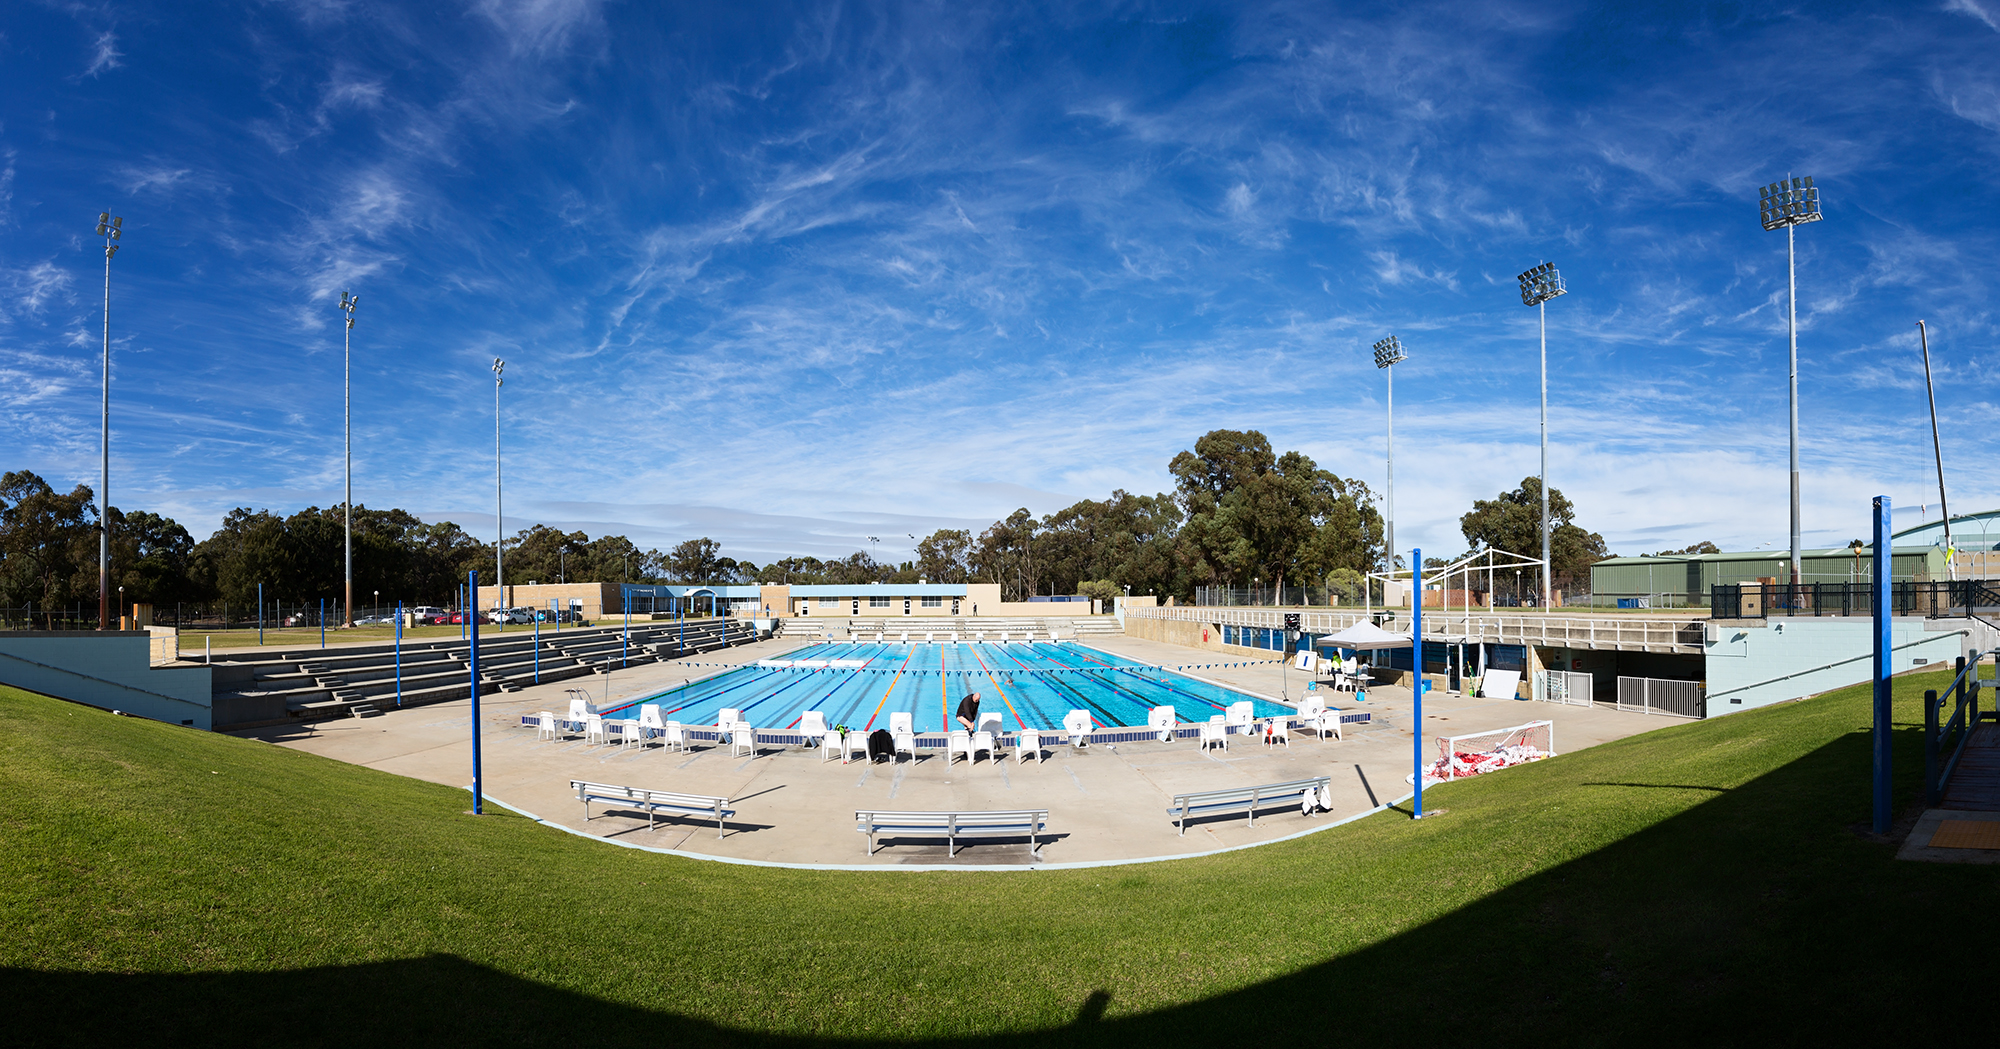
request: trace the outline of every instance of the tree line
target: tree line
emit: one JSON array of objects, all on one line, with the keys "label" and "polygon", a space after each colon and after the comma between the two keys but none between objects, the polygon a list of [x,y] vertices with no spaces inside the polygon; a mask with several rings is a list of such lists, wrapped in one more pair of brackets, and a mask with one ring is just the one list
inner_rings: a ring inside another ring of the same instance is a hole
[{"label": "tree line", "polygon": [[[685,540],[666,551],[642,549],[624,535],[591,536],[535,524],[509,537],[504,555],[507,581],[524,582],[741,583],[998,582],[1005,600],[1078,592],[1108,599],[1128,592],[1190,599],[1198,586],[1321,586],[1355,580],[1386,565],[1384,520],[1366,483],[1337,476],[1298,451],[1277,452],[1260,431],[1215,430],[1171,458],[1174,491],[1146,495],[1117,490],[1037,518],[1024,507],[979,531],[942,528],[916,542],[913,559],[891,566],[862,551],[835,560],[789,555],[764,565],[728,557],[710,537]],[[148,512],[109,508],[114,588],[124,586],[123,602],[251,605],[262,583],[266,598],[297,601],[337,597],[343,590],[342,507],[309,507],[287,516],[243,507],[231,511],[212,535],[198,542],[173,519]],[[64,494],[30,471],[0,475],[0,606],[52,608],[95,602],[98,518],[92,490],[83,484]],[[387,602],[447,604],[472,568],[492,580],[495,548],[451,522],[426,523],[405,510],[353,508],[353,555],[358,604],[378,590]],[[1539,556],[1539,486],[1529,477],[1519,488],[1476,503],[1460,522],[1471,552],[1492,549]],[[1587,583],[1589,564],[1609,555],[1602,538],[1574,523],[1574,505],[1552,488],[1553,562],[1558,587]]]}]

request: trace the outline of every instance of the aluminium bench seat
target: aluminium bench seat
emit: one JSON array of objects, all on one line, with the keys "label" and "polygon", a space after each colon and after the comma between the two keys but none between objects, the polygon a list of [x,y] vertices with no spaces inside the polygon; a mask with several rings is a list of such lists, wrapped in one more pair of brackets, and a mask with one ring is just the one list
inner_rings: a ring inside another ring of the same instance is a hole
[{"label": "aluminium bench seat", "polygon": [[724,820],[736,815],[727,798],[592,782],[573,780],[569,784],[585,807],[586,821],[594,818],[590,812],[590,804],[597,803],[611,807],[634,808],[647,811],[650,830],[658,813],[716,820],[719,838],[724,835]]},{"label": "aluminium bench seat", "polygon": [[1185,792],[1173,795],[1167,811],[1169,816],[1176,819],[1181,835],[1185,835],[1186,821],[1191,817],[1241,812],[1248,814],[1249,825],[1254,826],[1255,813],[1259,808],[1298,805],[1301,793],[1309,789],[1316,791],[1330,784],[1330,777],[1320,776],[1297,780],[1207,791]]},{"label": "aluminium bench seat", "polygon": [[948,844],[948,856],[954,856],[957,839],[964,838],[1028,837],[1031,855],[1039,855],[1039,837],[1047,831],[1048,809],[955,811],[864,810],[855,811],[856,830],[868,836],[866,851],[871,856],[876,850],[877,836],[944,837]]}]

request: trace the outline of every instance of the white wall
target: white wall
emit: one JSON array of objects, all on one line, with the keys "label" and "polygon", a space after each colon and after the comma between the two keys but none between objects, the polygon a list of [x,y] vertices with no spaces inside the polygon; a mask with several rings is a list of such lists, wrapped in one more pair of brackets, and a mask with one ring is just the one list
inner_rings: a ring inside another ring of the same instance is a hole
[{"label": "white wall", "polygon": [[145,631],[72,632],[68,631],[19,631],[0,633],[0,683],[107,709],[120,710],[172,724],[188,724],[204,730],[211,729],[212,675],[208,666],[157,668],[150,666],[150,639]]},{"label": "white wall", "polygon": [[[1716,640],[1706,642],[1707,716],[1711,718],[1870,680],[1872,675],[1872,622],[1865,617],[1823,618],[1772,618],[1761,626],[1716,625]],[[1930,620],[1901,616],[1892,621],[1892,670],[1898,674],[1922,665],[1943,663],[1948,666],[1967,649],[1964,620]]]}]

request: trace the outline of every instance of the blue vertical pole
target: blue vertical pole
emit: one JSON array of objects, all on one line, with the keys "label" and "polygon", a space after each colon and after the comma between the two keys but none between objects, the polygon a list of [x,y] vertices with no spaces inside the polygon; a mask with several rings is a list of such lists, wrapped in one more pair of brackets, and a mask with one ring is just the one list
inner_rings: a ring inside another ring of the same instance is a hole
[{"label": "blue vertical pole", "polygon": [[264,584],[260,582],[258,586],[258,610],[257,614],[258,628],[258,643],[261,647],[264,643],[265,622],[264,617]]},{"label": "blue vertical pole", "polygon": [[[469,640],[470,706],[474,791],[473,814],[480,815],[482,810],[483,785],[481,766],[481,736],[480,732],[478,638],[477,624],[467,615],[466,624]],[[465,592],[472,605],[477,603],[478,572],[474,569],[469,571]]]},{"label": "blue vertical pole", "polygon": [[403,701],[401,673],[400,646],[403,635],[404,612],[402,603],[398,601],[396,617],[395,642],[397,705],[401,706]]},{"label": "blue vertical pole", "polygon": [[1890,827],[1892,812],[1891,777],[1892,697],[1892,623],[1890,603],[1891,583],[1891,499],[1886,496],[1876,496],[1873,501],[1873,698],[1873,829],[1876,834],[1886,834]]},{"label": "blue vertical pole", "polygon": [[319,598],[319,622],[321,637],[321,646],[323,650],[326,646],[325,625],[325,597]]},{"label": "blue vertical pole", "polygon": [[1423,783],[1425,772],[1423,728],[1423,694],[1422,579],[1421,570],[1423,562],[1420,548],[1413,548],[1413,590],[1412,648],[1415,679],[1413,689],[1415,698],[1414,709],[1414,752],[1415,772],[1414,819],[1423,819]]},{"label": "blue vertical pole", "polygon": [[629,631],[631,608],[631,595],[628,589],[624,595],[624,625],[621,643],[621,667],[627,665],[627,655],[629,647]]},{"label": "blue vertical pole", "polygon": [[539,685],[539,626],[540,618],[537,614],[533,619],[533,635],[534,667],[535,683]]}]

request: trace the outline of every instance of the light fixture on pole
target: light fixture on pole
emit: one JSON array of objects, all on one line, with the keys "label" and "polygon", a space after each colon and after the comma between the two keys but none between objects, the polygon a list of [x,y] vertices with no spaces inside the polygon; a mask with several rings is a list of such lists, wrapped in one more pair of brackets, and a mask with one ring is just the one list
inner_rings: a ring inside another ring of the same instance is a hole
[{"label": "light fixture on pole", "polygon": [[111,260],[118,249],[122,231],[122,217],[112,217],[108,212],[101,213],[95,233],[105,239],[104,321],[103,326],[101,434],[101,466],[98,528],[100,535],[99,630],[109,629],[110,605],[109,535],[110,523],[108,518],[109,376],[110,331],[109,320]]},{"label": "light fixture on pole", "polygon": [[1784,228],[1787,234],[1789,305],[1788,310],[1789,354],[1790,508],[1790,548],[1791,584],[1801,583],[1801,549],[1798,390],[1798,363],[1796,321],[1795,227],[1800,224],[1818,221],[1821,217],[1819,197],[1811,176],[1792,177],[1760,188],[1760,218],[1763,228],[1768,231]]},{"label": "light fixture on pole", "polygon": [[1948,580],[1955,580],[1955,547],[1951,535],[1951,525],[1942,466],[1941,454],[1927,337],[1927,328],[1924,321],[1920,319],[1915,324],[1919,327],[1925,372],[1939,490],[1945,542],[1947,576]]},{"label": "light fixture on pole", "polygon": [[871,558],[875,563],[873,567],[874,574],[879,577],[880,573],[879,550],[879,537],[873,536],[867,536],[866,538],[871,544]]},{"label": "light fixture on pole", "polygon": [[503,558],[504,548],[504,520],[503,515],[501,455],[500,390],[503,384],[504,359],[495,358],[491,368],[495,377],[495,471],[496,493],[496,563],[495,584],[497,595],[496,601],[505,602]]},{"label": "light fixture on pole", "polygon": [[1395,551],[1393,486],[1393,365],[1408,359],[1397,337],[1392,334],[1373,344],[1375,365],[1384,372],[1387,380],[1387,483],[1385,504],[1386,510],[1386,547],[1389,571],[1393,576]]},{"label": "light fixture on pole", "polygon": [[354,313],[359,297],[342,292],[340,307],[344,315],[343,376],[343,407],[345,440],[344,453],[344,591],[343,625],[354,626],[353,605],[352,539],[351,403],[351,335],[355,321]]},{"label": "light fixture on pole", "polygon": [[1554,264],[1542,263],[1518,276],[1522,301],[1526,305],[1537,307],[1540,320],[1540,364],[1541,440],[1540,519],[1542,572],[1541,601],[1544,611],[1548,609],[1552,586],[1552,577],[1550,561],[1551,525],[1549,518],[1547,375],[1546,340],[1546,302],[1567,293],[1566,286]]}]

